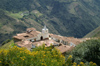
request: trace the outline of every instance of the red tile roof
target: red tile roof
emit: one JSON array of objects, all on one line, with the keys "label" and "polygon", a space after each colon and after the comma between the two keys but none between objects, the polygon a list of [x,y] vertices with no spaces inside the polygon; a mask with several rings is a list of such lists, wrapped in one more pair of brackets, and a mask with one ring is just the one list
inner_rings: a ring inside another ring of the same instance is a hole
[{"label": "red tile roof", "polygon": [[64,45],[57,47],[58,51],[59,49],[61,53],[64,53],[73,49],[74,47],[73,46]]},{"label": "red tile roof", "polygon": [[71,42],[77,45],[77,44],[81,43],[81,40],[77,38],[71,37],[66,37],[58,35],[52,34],[50,34],[50,36],[56,39],[62,40],[68,42],[70,45],[70,41]]},{"label": "red tile roof", "polygon": [[56,44],[60,44],[53,40],[40,40],[42,41],[33,42],[33,45],[38,46],[40,46],[44,44],[47,46],[45,47],[49,47],[50,45],[55,43]]},{"label": "red tile roof", "polygon": [[26,29],[28,30],[32,29],[32,31],[28,33],[27,32],[25,33],[21,33],[16,35],[18,36],[13,36],[14,39],[23,40],[30,38],[36,37],[37,35],[41,33],[41,32],[35,30],[37,29],[32,28],[28,28],[30,29]]},{"label": "red tile roof", "polygon": [[21,47],[24,47],[28,49],[32,47],[31,44],[32,46],[32,42],[25,40],[26,41],[21,41],[14,43]]}]

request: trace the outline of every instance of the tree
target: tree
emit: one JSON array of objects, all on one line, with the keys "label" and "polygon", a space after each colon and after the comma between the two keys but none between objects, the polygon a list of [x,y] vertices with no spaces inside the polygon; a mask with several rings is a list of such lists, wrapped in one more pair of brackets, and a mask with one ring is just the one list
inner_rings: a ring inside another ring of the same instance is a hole
[{"label": "tree", "polygon": [[[87,62],[94,61],[92,62],[98,63],[96,64],[100,66],[100,62],[99,64],[100,58],[100,40],[88,40],[84,42],[75,47],[75,48],[70,54],[74,57],[72,58],[73,62],[75,62],[79,63],[80,61]],[[66,57],[68,56],[67,54]]]}]

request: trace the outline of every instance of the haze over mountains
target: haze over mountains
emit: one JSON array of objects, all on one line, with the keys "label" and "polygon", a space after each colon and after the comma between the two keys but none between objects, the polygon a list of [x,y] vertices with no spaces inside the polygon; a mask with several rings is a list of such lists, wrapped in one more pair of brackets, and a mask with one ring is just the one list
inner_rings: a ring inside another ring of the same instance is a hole
[{"label": "haze over mountains", "polygon": [[22,32],[26,30],[26,28],[33,27],[40,31],[41,31],[41,28],[46,24],[51,33],[58,34],[65,36],[72,36],[80,38],[84,36],[91,31],[100,25],[100,4],[100,0],[22,0],[0,0],[0,43],[5,40],[9,38],[10,38],[17,33],[18,33]]}]

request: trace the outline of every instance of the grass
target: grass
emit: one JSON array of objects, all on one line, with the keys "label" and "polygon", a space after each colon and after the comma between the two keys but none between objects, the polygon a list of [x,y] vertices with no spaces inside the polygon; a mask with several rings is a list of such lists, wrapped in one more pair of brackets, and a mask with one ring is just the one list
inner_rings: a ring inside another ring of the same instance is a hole
[{"label": "grass", "polygon": [[100,26],[98,27],[89,33],[85,36],[84,37],[84,38],[91,37],[100,37]]},{"label": "grass", "polygon": [[39,11],[35,10],[30,13],[33,14],[37,17],[39,17],[43,15],[43,13],[42,15]]},{"label": "grass", "polygon": [[96,33],[93,37],[100,37],[100,31]]},{"label": "grass", "polygon": [[14,42],[12,39],[11,41],[7,43],[0,47],[0,49],[9,49],[9,47],[13,46]]},{"label": "grass", "polygon": [[68,7],[70,8],[69,12],[73,14],[76,14],[75,8],[78,4],[78,2],[74,2]]},{"label": "grass", "polygon": [[13,18],[14,18],[18,19],[23,17],[25,15],[21,15],[23,12],[14,13],[6,11],[5,11],[8,15],[9,16]]},{"label": "grass", "polygon": [[22,18],[24,16],[20,14],[22,14],[22,12],[18,12],[20,13],[11,13],[9,14],[10,16],[18,19],[18,18]]}]

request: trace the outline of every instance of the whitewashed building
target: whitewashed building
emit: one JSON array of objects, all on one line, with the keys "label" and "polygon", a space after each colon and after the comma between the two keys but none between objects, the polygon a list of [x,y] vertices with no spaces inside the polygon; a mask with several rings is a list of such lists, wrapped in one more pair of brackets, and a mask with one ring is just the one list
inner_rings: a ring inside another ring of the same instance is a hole
[{"label": "whitewashed building", "polygon": [[31,41],[35,42],[34,41],[44,40],[45,39],[49,39],[49,35],[48,30],[46,27],[46,24],[42,30],[43,31],[36,36],[36,37],[31,38],[30,37]]}]

